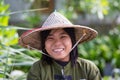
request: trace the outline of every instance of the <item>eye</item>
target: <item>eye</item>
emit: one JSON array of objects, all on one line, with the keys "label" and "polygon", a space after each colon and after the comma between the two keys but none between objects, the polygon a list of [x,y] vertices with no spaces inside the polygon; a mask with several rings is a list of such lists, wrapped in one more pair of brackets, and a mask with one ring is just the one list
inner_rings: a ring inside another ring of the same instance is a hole
[{"label": "eye", "polygon": [[67,36],[61,36],[61,38],[65,38]]},{"label": "eye", "polygon": [[52,36],[48,36],[46,40],[53,40],[53,37]]},{"label": "eye", "polygon": [[68,37],[68,35],[61,35],[62,40],[63,39]]}]

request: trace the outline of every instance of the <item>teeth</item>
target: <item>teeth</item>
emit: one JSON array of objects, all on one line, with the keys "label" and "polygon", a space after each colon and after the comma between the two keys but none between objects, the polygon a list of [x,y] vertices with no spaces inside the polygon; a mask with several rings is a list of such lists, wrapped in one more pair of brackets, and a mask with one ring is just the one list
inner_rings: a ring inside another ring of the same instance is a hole
[{"label": "teeth", "polygon": [[63,50],[63,48],[61,49],[55,49],[52,51],[58,52]]}]

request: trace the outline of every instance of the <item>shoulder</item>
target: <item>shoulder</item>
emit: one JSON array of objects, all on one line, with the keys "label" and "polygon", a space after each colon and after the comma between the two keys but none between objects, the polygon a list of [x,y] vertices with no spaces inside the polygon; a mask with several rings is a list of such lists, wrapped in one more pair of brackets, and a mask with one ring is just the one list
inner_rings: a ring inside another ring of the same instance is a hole
[{"label": "shoulder", "polygon": [[44,71],[46,66],[48,65],[44,66],[46,65],[43,65],[43,62],[41,60],[37,60],[39,61],[34,62],[29,71],[28,76],[29,78],[32,74],[33,75],[37,77],[39,77],[42,71],[42,73],[46,72]]},{"label": "shoulder", "polygon": [[34,63],[32,66],[32,68],[37,69],[41,71],[48,69],[50,69],[48,68],[52,66],[50,65],[46,62],[41,60],[39,60],[35,62]]},{"label": "shoulder", "polygon": [[29,71],[27,76],[27,80],[39,80],[40,78],[40,73],[39,72],[41,71],[40,66],[40,61],[35,61],[37,62],[34,62]]},{"label": "shoulder", "polygon": [[34,65],[32,65],[30,70],[34,72],[34,71],[39,70],[40,70],[40,66],[41,62],[40,60],[37,61],[32,64]]},{"label": "shoulder", "polygon": [[32,66],[32,67],[37,66],[38,66],[42,63],[41,62],[40,60],[36,61],[35,61]]},{"label": "shoulder", "polygon": [[45,68],[49,66],[49,65],[41,60],[37,60],[39,61],[34,62],[30,69],[30,71],[35,72],[42,72],[40,71],[47,69]]},{"label": "shoulder", "polygon": [[79,65],[88,66],[94,66],[92,67],[97,66],[91,61],[86,59],[80,58],[78,58],[77,61],[77,63],[81,64]]},{"label": "shoulder", "polygon": [[91,61],[86,59],[80,58],[78,58],[77,61],[78,66],[85,70],[86,72],[90,72],[99,71],[98,67]]},{"label": "shoulder", "polygon": [[80,58],[78,58],[77,61],[78,66],[83,70],[84,70],[90,80],[102,80],[100,79],[101,77],[100,72],[98,68],[92,61]]},{"label": "shoulder", "polygon": [[39,68],[43,66],[45,66],[46,63],[42,63],[44,62],[41,60],[37,60],[39,61],[34,62],[32,66],[33,67],[37,67],[35,68],[39,67]]}]

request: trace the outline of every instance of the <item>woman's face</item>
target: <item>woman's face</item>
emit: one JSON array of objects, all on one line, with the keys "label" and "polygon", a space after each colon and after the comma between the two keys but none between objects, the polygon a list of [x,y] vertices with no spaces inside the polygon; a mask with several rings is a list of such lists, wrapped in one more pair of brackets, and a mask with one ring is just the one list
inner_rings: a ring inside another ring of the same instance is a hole
[{"label": "woman's face", "polygon": [[57,60],[64,61],[69,61],[70,56],[69,52],[70,53],[72,46],[72,42],[70,36],[62,29],[53,29],[55,30],[51,30],[51,31],[47,38],[46,39],[45,44],[45,48],[49,55],[53,58]]}]

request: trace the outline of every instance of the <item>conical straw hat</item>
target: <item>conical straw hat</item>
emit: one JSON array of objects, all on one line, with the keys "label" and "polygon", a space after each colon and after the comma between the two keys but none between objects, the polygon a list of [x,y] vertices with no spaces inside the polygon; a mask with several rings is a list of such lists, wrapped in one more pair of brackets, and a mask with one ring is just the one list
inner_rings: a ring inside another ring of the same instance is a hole
[{"label": "conical straw hat", "polygon": [[86,35],[81,39],[79,43],[80,43],[91,40],[97,36],[97,31],[93,29],[86,26],[76,25],[72,24],[69,20],[59,13],[58,12],[54,12],[52,13],[51,13],[49,17],[47,19],[43,24],[42,27],[39,27],[35,29],[29,30],[25,32],[20,36],[19,40],[19,44],[24,47],[26,47],[26,45],[30,45],[28,46],[41,50],[41,44],[42,44],[40,40],[41,40],[40,37],[40,32],[46,30],[56,29],[63,28],[74,28],[75,30],[76,41],[77,39],[78,41],[80,37],[83,36],[84,33]]}]

